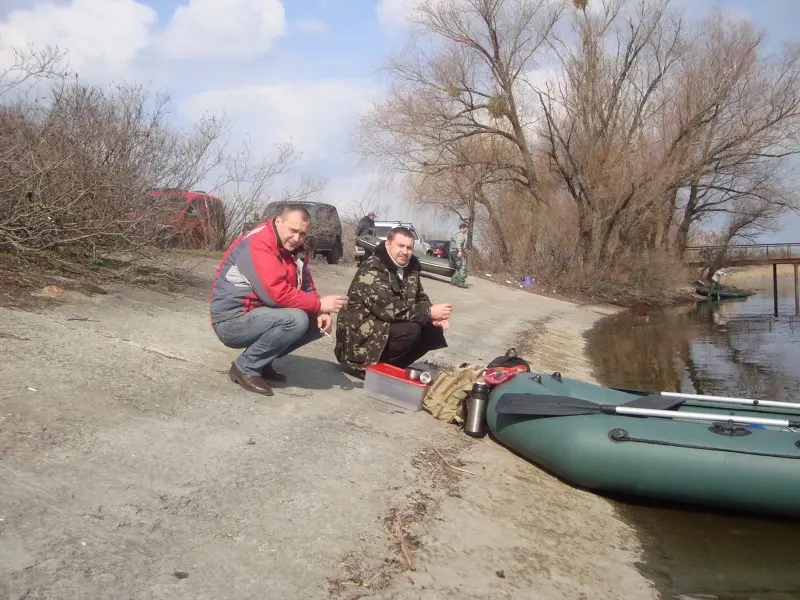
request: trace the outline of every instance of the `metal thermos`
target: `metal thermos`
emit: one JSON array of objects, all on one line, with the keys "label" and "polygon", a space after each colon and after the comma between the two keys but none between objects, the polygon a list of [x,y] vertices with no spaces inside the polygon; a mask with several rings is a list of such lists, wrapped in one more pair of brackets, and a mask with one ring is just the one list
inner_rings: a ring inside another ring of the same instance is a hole
[{"label": "metal thermos", "polygon": [[482,437],[486,435],[485,420],[485,415],[489,397],[489,386],[483,381],[474,382],[471,392],[466,402],[467,411],[464,430],[466,434],[472,437]]}]

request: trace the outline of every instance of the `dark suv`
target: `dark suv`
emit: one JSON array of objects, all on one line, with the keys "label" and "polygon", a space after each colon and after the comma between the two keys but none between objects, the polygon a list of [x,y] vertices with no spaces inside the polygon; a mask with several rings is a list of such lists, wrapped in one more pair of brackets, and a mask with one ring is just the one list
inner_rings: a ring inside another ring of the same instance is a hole
[{"label": "dark suv", "polygon": [[328,203],[306,201],[294,202],[277,201],[267,204],[262,218],[266,219],[279,215],[286,206],[291,204],[300,205],[307,209],[311,217],[312,225],[309,235],[305,243],[309,255],[323,254],[329,264],[336,264],[340,261],[343,251],[341,221],[336,207]]}]

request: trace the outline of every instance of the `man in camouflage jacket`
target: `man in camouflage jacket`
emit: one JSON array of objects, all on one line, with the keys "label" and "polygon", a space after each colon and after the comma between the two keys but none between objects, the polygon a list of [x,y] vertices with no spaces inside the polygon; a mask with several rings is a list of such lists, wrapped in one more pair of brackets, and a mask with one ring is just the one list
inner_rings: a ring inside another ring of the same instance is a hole
[{"label": "man in camouflage jacket", "polygon": [[414,239],[408,228],[396,227],[388,235],[386,241],[379,244],[372,255],[360,265],[348,290],[348,306],[340,312],[337,320],[335,353],[337,360],[358,377],[363,377],[365,367],[381,361],[404,368],[432,350],[447,347],[443,332],[449,328],[449,316],[453,307],[449,304],[433,304],[421,286],[419,261],[413,254]]}]

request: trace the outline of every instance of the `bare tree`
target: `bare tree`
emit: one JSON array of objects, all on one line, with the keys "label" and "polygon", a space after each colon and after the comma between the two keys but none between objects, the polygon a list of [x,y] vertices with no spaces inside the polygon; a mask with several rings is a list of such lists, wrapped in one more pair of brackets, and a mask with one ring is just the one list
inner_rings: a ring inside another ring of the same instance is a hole
[{"label": "bare tree", "polygon": [[710,281],[715,272],[722,268],[732,245],[739,243],[753,242],[757,235],[775,230],[783,210],[780,204],[772,201],[769,197],[761,198],[749,195],[745,195],[732,200],[730,208],[726,212],[726,219],[718,233],[714,237],[714,245],[704,258],[706,263],[704,278]]},{"label": "bare tree", "polygon": [[625,2],[621,0],[603,0],[599,14],[577,11],[572,22],[579,42],[557,49],[563,69],[555,84],[538,91],[547,121],[542,133],[554,166],[577,208],[583,260],[614,261],[631,250],[651,248],[668,250],[673,245],[682,253],[691,225],[702,220],[705,213],[733,210],[732,201],[746,195],[788,206],[784,198],[759,192],[780,180],[779,161],[795,151],[800,101],[796,49],[775,62],[760,57],[757,51],[761,42],[750,25],[726,21],[718,13],[692,30],[678,13],[670,9],[670,0]]},{"label": "bare tree", "polygon": [[682,202],[672,198],[671,209],[677,205],[674,246],[682,257],[692,226],[718,213],[739,212],[736,208],[744,198],[775,204],[775,209],[789,210],[796,207],[796,201],[787,195],[776,191],[788,174],[786,159],[800,152],[797,136],[800,131],[800,47],[788,47],[775,56],[760,56],[763,40],[750,23],[731,23],[717,13],[702,23],[704,41],[693,60],[686,65],[686,79],[693,83],[680,89],[682,107],[703,105],[703,118],[682,125],[685,140],[691,140],[691,152],[686,152],[687,169]]},{"label": "bare tree", "polygon": [[0,43],[0,58],[5,54],[6,58],[6,65],[0,65],[0,99],[4,102],[18,101],[32,90],[37,88],[44,82],[61,81],[68,73],[64,59],[65,55],[57,47],[47,46],[40,50],[31,50],[24,52],[15,47],[8,47]]},{"label": "bare tree", "polygon": [[667,100],[668,85],[677,75],[681,59],[690,47],[682,20],[666,10],[670,0],[636,1],[633,14],[627,13],[625,0],[600,1],[601,9],[592,13],[582,10],[573,12],[572,25],[576,40],[572,43],[561,42],[556,48],[561,71],[537,93],[546,119],[541,133],[553,168],[563,182],[565,190],[576,205],[581,256],[584,262],[603,262],[613,257],[615,237],[624,221],[623,215],[634,210],[651,217],[661,189],[677,183],[662,165],[671,159],[660,151],[658,123]]},{"label": "bare tree", "polygon": [[[396,84],[388,101],[377,104],[362,124],[362,156],[380,160],[383,164],[413,171],[420,166],[433,167],[440,164],[441,153],[454,144],[473,138],[489,138],[497,145],[507,145],[514,149],[513,162],[491,166],[502,169],[505,179],[522,186],[535,201],[543,201],[529,136],[527,117],[518,98],[519,86],[528,71],[534,69],[565,7],[565,3],[558,0],[424,0],[416,9],[414,19],[420,29],[420,43],[392,58],[386,67]],[[393,135],[414,136],[412,145],[396,145]],[[431,53],[424,49],[425,42],[433,42],[435,50]]]},{"label": "bare tree", "polygon": [[[406,50],[387,65],[393,85],[387,98],[374,104],[362,117],[358,132],[360,156],[408,179],[411,200],[435,210],[485,222],[492,255],[515,268],[547,272],[563,281],[564,268],[583,281],[601,265],[611,280],[644,282],[674,271],[690,236],[711,222],[740,223],[746,213],[749,231],[797,204],[785,191],[786,158],[798,152],[800,92],[799,48],[787,47],[775,57],[766,55],[762,39],[748,22],[731,21],[717,11],[701,22],[688,21],[671,0],[597,0],[567,4],[527,0],[423,1],[414,17],[420,33]],[[541,83],[542,67],[551,74]]]},{"label": "bare tree", "polygon": [[225,207],[225,219],[228,235],[227,244],[263,219],[266,206],[271,201],[288,202],[300,202],[319,195],[324,189],[327,181],[317,178],[301,177],[298,183],[292,186],[277,187],[278,182],[290,173],[291,169],[301,158],[291,143],[276,144],[272,155],[264,158],[257,157],[248,141],[244,141],[235,152],[226,155],[222,165],[222,171],[212,189],[214,193],[222,197]]}]

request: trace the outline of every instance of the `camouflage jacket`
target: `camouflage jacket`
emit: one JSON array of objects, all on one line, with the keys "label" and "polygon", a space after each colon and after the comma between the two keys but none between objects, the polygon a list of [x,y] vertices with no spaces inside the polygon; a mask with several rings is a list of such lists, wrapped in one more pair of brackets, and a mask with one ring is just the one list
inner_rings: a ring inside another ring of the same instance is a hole
[{"label": "camouflage jacket", "polygon": [[431,301],[423,289],[420,277],[420,262],[413,254],[404,271],[403,281],[398,276],[396,267],[382,242],[375,249],[373,254],[360,265],[348,290],[349,305],[337,315],[335,356],[339,362],[355,369],[360,369],[378,362],[389,338],[389,329],[392,322],[409,321],[425,324],[430,320]]}]

